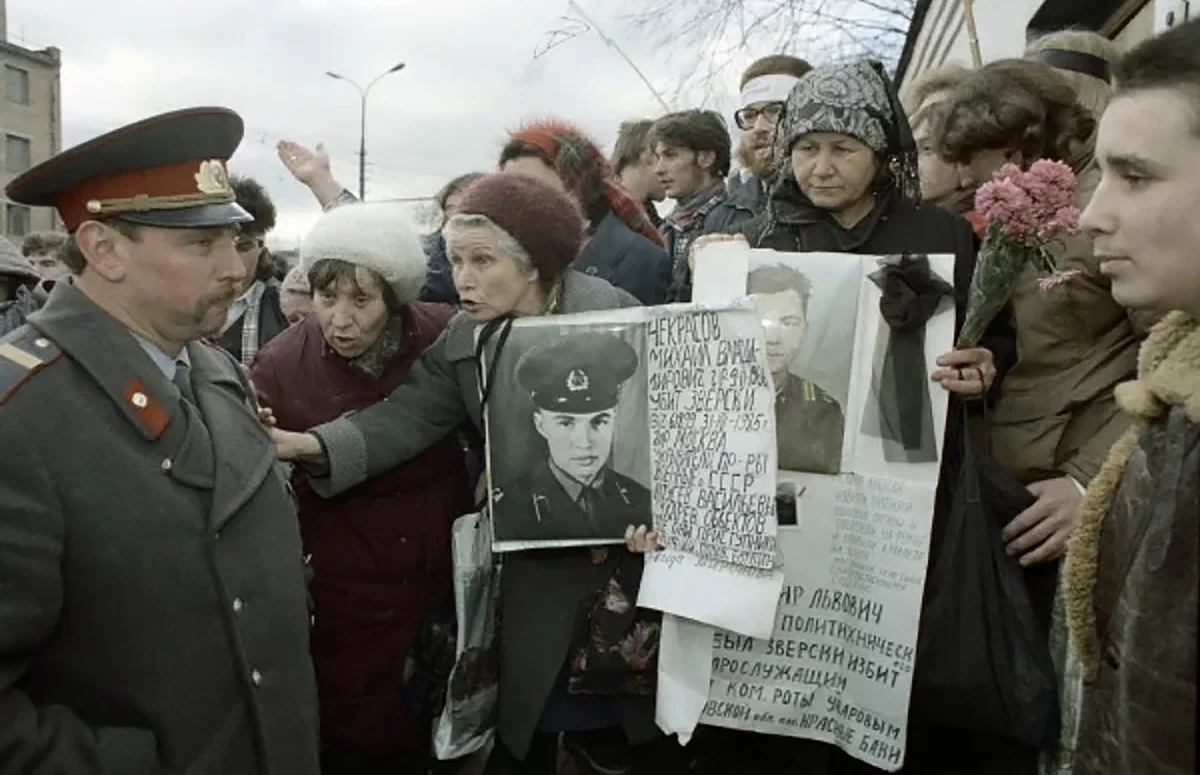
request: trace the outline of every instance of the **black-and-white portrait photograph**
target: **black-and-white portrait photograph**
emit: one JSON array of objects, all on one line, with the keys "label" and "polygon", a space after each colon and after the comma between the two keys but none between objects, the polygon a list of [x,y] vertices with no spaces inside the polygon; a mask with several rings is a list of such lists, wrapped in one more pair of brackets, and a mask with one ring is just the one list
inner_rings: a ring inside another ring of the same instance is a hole
[{"label": "black-and-white portrait photograph", "polygon": [[762,319],[767,356],[775,388],[776,434],[780,470],[832,474],[842,471],[845,431],[845,412],[853,360],[861,268],[859,262],[828,254],[789,254],[755,251],[750,263],[747,288]]},{"label": "black-and-white portrait photograph", "polygon": [[650,468],[644,332],[638,325],[591,324],[514,326],[498,357],[487,409],[494,540],[497,550],[622,542],[627,525],[651,524],[651,497],[647,485]]}]

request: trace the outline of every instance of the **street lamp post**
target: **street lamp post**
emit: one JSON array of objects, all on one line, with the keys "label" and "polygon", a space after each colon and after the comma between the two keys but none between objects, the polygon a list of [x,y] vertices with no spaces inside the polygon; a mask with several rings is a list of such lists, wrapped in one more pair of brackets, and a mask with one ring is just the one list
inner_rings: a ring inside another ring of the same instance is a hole
[{"label": "street lamp post", "polygon": [[359,184],[359,199],[365,202],[365,161],[366,157],[365,142],[366,125],[365,120],[367,99],[371,89],[377,82],[388,75],[399,71],[405,68],[405,63],[401,61],[369,82],[365,89],[351,79],[331,71],[327,71],[326,75],[331,78],[344,81],[351,84],[359,91],[361,99],[360,117]]}]

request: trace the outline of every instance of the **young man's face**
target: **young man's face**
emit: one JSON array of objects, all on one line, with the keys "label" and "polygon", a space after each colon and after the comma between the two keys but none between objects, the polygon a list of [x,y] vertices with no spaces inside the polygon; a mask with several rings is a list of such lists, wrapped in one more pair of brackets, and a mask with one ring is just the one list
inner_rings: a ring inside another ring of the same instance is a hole
[{"label": "young man's face", "polygon": [[586,485],[590,483],[607,463],[611,453],[614,429],[614,410],[583,414],[565,413],[539,409],[534,413],[534,424],[538,433],[546,440],[550,458],[558,468],[580,483]]},{"label": "young man's face", "polygon": [[710,151],[698,152],[660,142],[655,147],[656,160],[654,171],[667,196],[680,201],[688,199],[713,180],[711,169],[715,161],[715,154]]},{"label": "young man's face", "polygon": [[628,186],[636,195],[643,195],[652,201],[659,202],[663,201],[667,195],[663,185],[655,174],[656,155],[653,149],[647,148],[641,155],[636,163],[625,166],[621,172],[622,179],[628,182]]},{"label": "young man's face", "polygon": [[754,298],[756,307],[763,323],[768,364],[773,375],[783,375],[798,352],[807,330],[807,323],[802,299],[796,291],[790,289],[780,292],[755,294]]},{"label": "young man's face", "polygon": [[1126,307],[1161,311],[1182,310],[1200,316],[1200,165],[1200,128],[1197,117],[1197,96],[1177,89],[1150,89],[1116,96],[1105,112],[1099,126],[1096,155],[1104,176],[1082,218],[1082,225],[1092,237],[1101,272],[1111,279],[1113,298]]},{"label": "young man's face", "polygon": [[30,263],[44,280],[57,280],[69,274],[67,268],[58,258],[57,253],[53,252],[35,253],[27,257]]}]

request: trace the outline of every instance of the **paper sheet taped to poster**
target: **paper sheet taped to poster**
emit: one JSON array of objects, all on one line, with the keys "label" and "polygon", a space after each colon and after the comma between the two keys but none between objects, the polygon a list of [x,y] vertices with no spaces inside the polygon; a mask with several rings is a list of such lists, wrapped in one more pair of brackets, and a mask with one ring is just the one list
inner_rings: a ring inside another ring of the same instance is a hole
[{"label": "paper sheet taped to poster", "polygon": [[710,694],[700,720],[704,724],[825,741],[842,748],[855,757],[887,770],[897,770],[903,761],[909,695],[931,521],[933,491],[928,484],[884,477],[847,474],[808,486],[805,494],[806,514],[828,515],[805,517],[803,530],[781,529],[779,539],[785,562],[785,578],[772,637],[758,640],[716,630],[713,637]]},{"label": "paper sheet taped to poster", "polygon": [[[774,399],[758,314],[747,303],[732,309],[703,309],[684,315],[676,308],[656,308],[647,326],[648,393],[654,526],[666,550],[649,555],[638,604],[751,635],[769,634],[774,618],[775,599],[782,581],[776,538]],[[695,595],[696,588],[712,589],[712,595]]]},{"label": "paper sheet taped to poster", "polygon": [[774,461],[771,452],[773,394],[755,318],[711,311],[692,315],[659,316],[647,324],[647,340],[654,524],[665,545],[705,560],[768,570],[776,566]]}]

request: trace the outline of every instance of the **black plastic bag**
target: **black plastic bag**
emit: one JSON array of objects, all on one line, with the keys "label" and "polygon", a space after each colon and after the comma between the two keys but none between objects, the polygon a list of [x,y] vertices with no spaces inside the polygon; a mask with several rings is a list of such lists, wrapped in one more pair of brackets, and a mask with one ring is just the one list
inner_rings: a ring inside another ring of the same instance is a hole
[{"label": "black plastic bag", "polygon": [[964,411],[961,431],[962,457],[949,510],[945,514],[937,550],[927,577],[912,690],[912,716],[924,723],[1004,736],[1038,748],[1057,740],[1060,723],[1056,681],[1047,635],[1038,622],[1018,559],[1005,555],[1001,529],[1035,501],[1033,497],[1009,472],[989,457],[972,450]]}]

